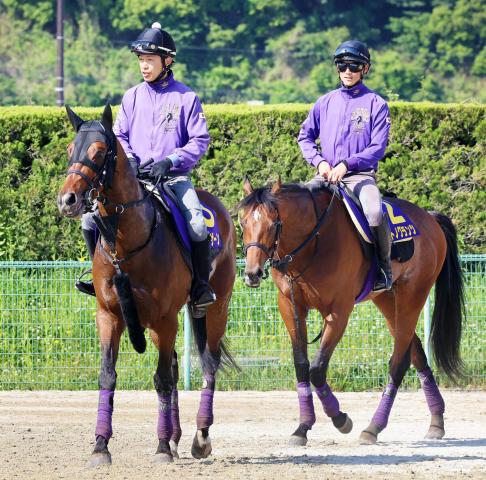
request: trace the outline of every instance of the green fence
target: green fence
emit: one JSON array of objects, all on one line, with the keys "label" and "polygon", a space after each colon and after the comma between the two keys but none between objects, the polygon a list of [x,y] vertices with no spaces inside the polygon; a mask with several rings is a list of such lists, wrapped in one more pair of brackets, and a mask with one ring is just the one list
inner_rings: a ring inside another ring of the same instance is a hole
[{"label": "green fence", "polygon": [[[88,264],[76,262],[0,262],[0,389],[96,389],[100,358],[95,323],[95,302],[93,298],[81,294],[74,289],[75,279]],[[294,389],[295,379],[289,339],[277,309],[275,288],[271,280],[264,281],[261,288],[255,290],[246,288],[242,280],[242,261],[231,304],[227,333],[229,346],[242,370],[238,372],[230,370],[219,375],[218,387],[225,390],[246,389]],[[360,390],[381,388],[387,378],[387,363],[392,351],[392,340],[386,328],[384,319],[371,302],[356,306],[346,332],[331,361],[328,378],[331,385],[337,390]],[[463,255],[461,259],[466,281],[466,317],[461,348],[467,369],[467,376],[460,386],[478,388],[486,388],[486,255]],[[125,334],[117,366],[118,377],[117,386],[123,389],[153,389],[152,379],[156,364],[156,350],[151,344],[144,355],[135,354]],[[200,374],[197,357],[193,350],[183,363],[184,341],[184,319],[181,313],[181,325],[176,348],[181,356],[181,377],[186,364],[186,384],[198,389],[200,382]],[[322,321],[315,311],[308,318],[309,336],[315,336],[320,330]],[[403,382],[405,387],[414,388],[418,385],[414,371],[410,371]],[[422,314],[417,330],[424,339],[424,319]],[[311,358],[317,348],[314,344],[309,350]],[[445,379],[439,376],[440,383],[448,385]]]}]

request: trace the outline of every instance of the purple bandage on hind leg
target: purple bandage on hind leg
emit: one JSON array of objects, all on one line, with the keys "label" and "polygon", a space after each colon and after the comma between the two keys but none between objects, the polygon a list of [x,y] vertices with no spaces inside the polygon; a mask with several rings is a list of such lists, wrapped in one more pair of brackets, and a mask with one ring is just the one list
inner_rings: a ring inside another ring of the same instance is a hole
[{"label": "purple bandage on hind leg", "polygon": [[175,387],[172,392],[171,401],[171,418],[172,426],[173,430],[172,431],[171,440],[178,444],[182,433],[180,423],[179,411],[178,398],[178,391]]},{"label": "purple bandage on hind leg", "polygon": [[197,429],[209,428],[213,423],[214,419],[213,414],[213,402],[215,386],[215,379],[214,375],[206,374],[204,377],[204,381],[203,388],[201,391],[201,395],[200,404],[197,416]]},{"label": "purple bandage on hind leg", "polygon": [[173,430],[172,424],[171,399],[171,394],[164,394],[158,393],[158,408],[159,412],[157,428],[157,432],[159,440],[163,440],[168,442],[171,438]]},{"label": "purple bandage on hind leg", "polygon": [[340,413],[339,402],[331,390],[328,384],[326,382],[324,385],[315,388],[317,394],[321,402],[325,412],[328,417],[334,417]]},{"label": "purple bandage on hind leg", "polygon": [[379,431],[381,431],[387,426],[388,420],[398,388],[392,383],[389,383],[385,389],[382,396],[380,403],[372,419],[372,423],[378,427]]},{"label": "purple bandage on hind leg", "polygon": [[114,390],[105,390],[103,389],[99,391],[99,400],[97,418],[96,428],[95,433],[96,436],[103,436],[107,440],[111,439],[112,433],[112,422],[113,406]]},{"label": "purple bandage on hind leg", "polygon": [[429,410],[432,415],[440,415],[444,413],[445,409],[445,404],[443,398],[440,393],[431,369],[428,366],[424,371],[418,372],[418,376],[423,390],[425,395]]},{"label": "purple bandage on hind leg", "polygon": [[316,420],[313,402],[312,391],[309,382],[297,382],[297,391],[299,403],[300,411],[300,423],[307,425],[310,429]]}]

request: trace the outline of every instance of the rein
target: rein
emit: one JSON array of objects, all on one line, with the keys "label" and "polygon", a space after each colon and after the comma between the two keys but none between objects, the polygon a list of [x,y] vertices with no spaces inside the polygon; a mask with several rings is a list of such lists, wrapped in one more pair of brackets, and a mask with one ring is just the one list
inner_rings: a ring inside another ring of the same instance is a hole
[{"label": "rein", "polygon": [[[278,209],[276,205],[277,219],[274,224],[276,229],[274,240],[270,248],[259,242],[251,242],[244,245],[243,250],[245,258],[249,247],[255,247],[260,248],[268,257],[268,261],[271,267],[274,268],[284,275],[289,284],[290,290],[290,298],[292,305],[295,325],[300,341],[309,345],[314,343],[322,337],[323,331],[323,327],[315,338],[309,342],[303,339],[300,326],[300,319],[297,312],[294,293],[294,284],[297,279],[301,277],[312,264],[315,257],[318,253],[319,243],[316,239],[314,252],[306,266],[299,274],[295,276],[288,273],[289,265],[300,252],[315,238],[319,236],[320,229],[331,214],[335,199],[338,195],[338,191],[337,187],[329,186],[332,191],[332,196],[328,206],[318,218],[318,211],[315,198],[309,190],[316,216],[316,225],[303,242],[295,248],[289,254],[284,255],[282,259],[278,259],[274,257],[277,252],[280,235],[282,228],[282,223]],[[268,273],[266,269],[263,278],[268,278]]]}]

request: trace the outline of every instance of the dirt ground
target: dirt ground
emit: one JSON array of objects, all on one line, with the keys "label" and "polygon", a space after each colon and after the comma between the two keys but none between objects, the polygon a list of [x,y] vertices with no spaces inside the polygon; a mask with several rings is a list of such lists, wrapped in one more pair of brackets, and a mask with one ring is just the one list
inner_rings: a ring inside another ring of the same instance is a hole
[{"label": "dirt ground", "polygon": [[334,479],[372,478],[397,479],[486,479],[486,392],[443,391],[446,404],[446,437],[440,441],[423,441],[429,422],[427,407],[422,392],[400,392],[396,400],[388,428],[380,435],[378,444],[364,447],[358,443],[359,432],[366,427],[379,401],[380,393],[339,393],[341,409],[350,415],[354,423],[354,430],[348,435],[340,434],[323,413],[319,403],[315,400],[318,421],[308,435],[310,441],[305,448],[288,446],[288,438],[298,424],[297,395],[293,392],[217,392],[215,399],[215,424],[210,430],[214,452],[207,460],[194,460],[190,453],[199,396],[198,392],[179,392],[183,433],[179,448],[180,459],[169,465],[152,464],[152,460],[157,444],[155,431],[157,408],[155,392],[117,392],[115,396],[114,436],[110,442],[113,465],[87,469],[86,464],[94,444],[94,431],[98,392],[0,392],[0,479],[128,479],[132,480],[157,478],[194,479]]}]

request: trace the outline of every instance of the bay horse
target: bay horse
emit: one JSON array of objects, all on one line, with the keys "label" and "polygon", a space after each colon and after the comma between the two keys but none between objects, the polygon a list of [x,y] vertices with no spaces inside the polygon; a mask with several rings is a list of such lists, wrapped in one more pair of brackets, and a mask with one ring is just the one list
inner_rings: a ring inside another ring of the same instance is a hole
[{"label": "bay horse", "polygon": [[[340,198],[329,185],[313,191],[301,184],[281,184],[280,179],[269,186],[254,189],[246,178],[244,185],[245,196],[238,206],[246,259],[245,282],[249,287],[258,287],[264,274],[266,261],[270,262],[273,280],[278,289],[278,307],[291,339],[300,409],[300,423],[289,441],[294,445],[306,445],[308,432],[316,421],[311,388],[312,384],[326,414],[341,433],[350,433],[353,424],[348,415],[340,410],[338,401],[326,380],[328,365],[334,350],[344,333],[351,313],[370,269],[370,263],[360,245],[357,232]],[[411,259],[403,263],[392,262],[393,290],[369,294],[364,300],[372,300],[384,315],[394,340],[394,348],[389,364],[389,380],[377,409],[369,425],[360,435],[360,444],[373,444],[386,426],[396,393],[411,362],[417,370],[431,415],[431,421],[425,438],[440,439],[444,434],[444,402],[427,361],[421,342],[415,331],[418,319],[431,288],[435,283],[435,306],[433,315],[431,340],[436,361],[441,370],[453,379],[461,376],[461,365],[459,353],[464,300],[462,271],[459,264],[455,229],[449,217],[433,212],[429,213],[409,202],[395,198],[386,199],[399,206],[418,228],[421,235],[414,237],[415,251]],[[324,319],[320,345],[312,364],[308,361],[306,318],[310,309],[317,309]]]},{"label": "bay horse", "polygon": [[[127,326],[132,345],[141,354],[146,348],[144,329],[149,329],[152,340],[158,350],[158,362],[153,382],[158,396],[158,417],[157,432],[159,441],[154,461],[162,463],[174,461],[181,434],[177,392],[178,371],[177,356],[174,349],[178,325],[178,313],[188,300],[192,277],[190,269],[184,259],[169,215],[141,186],[112,130],[113,121],[111,107],[107,104],[100,121],[84,121],[67,106],[68,116],[76,132],[75,140],[68,145],[69,168],[57,200],[60,213],[68,218],[78,218],[85,210],[88,199],[96,201],[105,231],[97,246],[93,261],[93,279],[97,302],[96,321],[101,347],[101,365],[99,377],[99,400],[96,429],[96,444],[89,463],[93,466],[112,463],[108,445],[112,432],[113,401],[117,375],[115,370],[121,336]],[[236,273],[236,239],[234,225],[228,212],[219,200],[207,192],[199,190],[198,194],[203,202],[215,211],[223,246],[212,264],[213,270],[210,282],[218,300],[208,308],[205,317],[192,319],[193,330],[201,360],[204,382],[197,418],[197,428],[191,451],[194,458],[206,458],[211,452],[209,428],[213,422],[213,402],[216,372],[222,361],[232,364],[232,359],[223,342],[227,322],[228,308]]]}]

